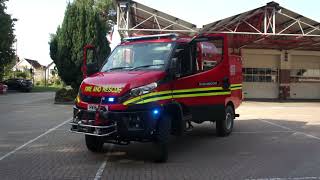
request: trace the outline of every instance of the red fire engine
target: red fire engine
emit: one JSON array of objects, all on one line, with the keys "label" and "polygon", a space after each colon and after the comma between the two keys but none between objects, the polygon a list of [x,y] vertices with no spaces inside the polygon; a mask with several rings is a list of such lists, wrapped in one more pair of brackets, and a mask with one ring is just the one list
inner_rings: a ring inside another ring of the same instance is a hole
[{"label": "red fire engine", "polygon": [[[191,122],[202,123],[206,121],[215,122],[217,135],[226,136],[232,132],[235,117],[239,116],[234,110],[240,105],[242,98],[242,69],[240,56],[229,53],[227,36],[223,34],[203,34],[192,38],[188,37],[180,37],[174,34],[163,34],[128,38],[115,48],[100,69],[85,61],[83,70],[85,78],[82,83],[74,107],[74,117],[71,123],[71,131],[84,134],[87,147],[92,152],[102,151],[103,143],[128,144],[132,141],[147,142],[153,142],[159,151],[156,161],[166,161],[168,157],[168,152],[167,148],[169,135],[180,135],[193,127]],[[93,47],[87,46],[85,50]]]}]

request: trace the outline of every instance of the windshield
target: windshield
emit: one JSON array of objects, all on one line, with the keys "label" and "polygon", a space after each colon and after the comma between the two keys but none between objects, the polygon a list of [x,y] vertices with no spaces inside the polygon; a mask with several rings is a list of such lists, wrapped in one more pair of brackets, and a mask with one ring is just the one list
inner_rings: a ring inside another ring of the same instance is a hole
[{"label": "windshield", "polygon": [[141,44],[136,44],[119,46],[114,50],[107,60],[106,64],[102,67],[101,71],[103,72],[115,70],[120,70],[124,71],[128,70],[153,69],[163,69],[168,61],[171,51],[173,47],[173,43],[139,43]]}]

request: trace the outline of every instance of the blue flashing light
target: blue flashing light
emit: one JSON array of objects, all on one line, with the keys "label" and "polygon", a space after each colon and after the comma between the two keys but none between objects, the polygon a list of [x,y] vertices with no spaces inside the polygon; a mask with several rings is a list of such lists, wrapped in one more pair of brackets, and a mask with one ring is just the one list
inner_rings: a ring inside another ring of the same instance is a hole
[{"label": "blue flashing light", "polygon": [[159,110],[158,109],[154,109],[153,112],[154,115],[158,115],[159,114]]},{"label": "blue flashing light", "polygon": [[108,102],[114,102],[115,100],[115,98],[113,97],[109,97],[108,100]]}]

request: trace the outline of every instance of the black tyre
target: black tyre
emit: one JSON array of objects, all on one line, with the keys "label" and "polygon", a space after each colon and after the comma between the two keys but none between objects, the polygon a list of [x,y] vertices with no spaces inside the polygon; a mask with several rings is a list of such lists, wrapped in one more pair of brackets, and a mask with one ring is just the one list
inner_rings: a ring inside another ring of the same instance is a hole
[{"label": "black tyre", "polygon": [[155,138],[155,142],[154,143],[157,150],[157,156],[155,159],[155,161],[160,163],[162,162],[166,162],[168,159],[168,144],[171,128],[171,123],[172,119],[171,116],[167,115],[164,115],[163,117],[159,119],[158,130]]},{"label": "black tyre", "polygon": [[220,120],[219,118],[216,122],[216,127],[217,135],[222,137],[227,136],[231,133],[233,129],[234,119],[235,115],[234,114],[234,110],[232,106],[227,106],[225,109],[224,115],[223,115]]},{"label": "black tyre", "polygon": [[104,142],[103,141],[101,137],[93,136],[89,135],[85,135],[85,140],[88,151],[89,149],[92,152],[100,152],[102,151]]}]

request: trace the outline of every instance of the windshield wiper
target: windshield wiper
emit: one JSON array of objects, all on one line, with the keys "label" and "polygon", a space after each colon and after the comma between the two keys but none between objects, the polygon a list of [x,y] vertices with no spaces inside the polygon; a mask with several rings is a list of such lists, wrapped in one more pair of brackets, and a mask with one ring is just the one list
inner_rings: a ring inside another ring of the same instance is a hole
[{"label": "windshield wiper", "polygon": [[129,70],[133,70],[141,68],[148,67],[156,66],[165,65],[163,64],[152,64],[148,65],[144,65],[135,67]]},{"label": "windshield wiper", "polygon": [[132,68],[134,67],[128,66],[124,66],[122,67],[116,67],[108,69],[107,71],[114,70],[123,69]]}]

